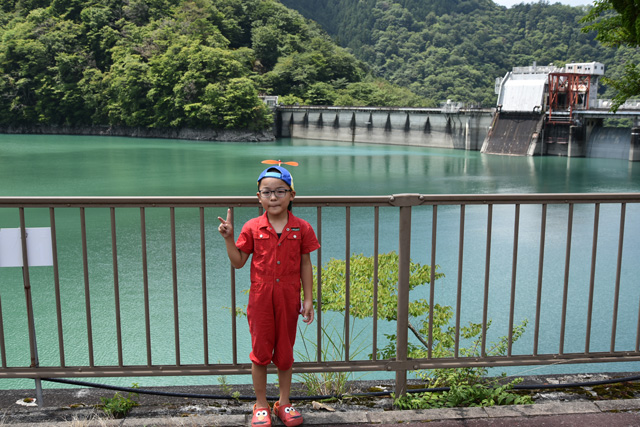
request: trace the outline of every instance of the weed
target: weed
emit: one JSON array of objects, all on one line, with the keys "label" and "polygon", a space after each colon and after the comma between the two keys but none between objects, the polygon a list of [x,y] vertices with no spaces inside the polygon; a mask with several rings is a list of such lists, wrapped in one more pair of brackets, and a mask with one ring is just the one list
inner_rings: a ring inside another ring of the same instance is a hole
[{"label": "weed", "polygon": [[227,382],[227,378],[225,375],[221,375],[217,377],[217,378],[220,385],[224,394],[228,395],[232,395],[232,389],[231,385]]},{"label": "weed", "polygon": [[439,393],[431,392],[420,393],[415,395],[405,395],[395,400],[396,406],[401,409],[422,409],[456,407],[470,407],[504,405],[529,404],[533,403],[531,397],[518,395],[511,392],[515,383],[520,381],[515,381],[505,385],[480,384],[478,383],[472,385],[464,384],[456,384],[451,386],[449,391]]},{"label": "weed", "polygon": [[[101,397],[102,404],[98,406],[110,417],[115,418],[124,418],[133,407],[138,406],[138,402],[136,401],[138,394],[133,392],[129,392],[126,397],[118,392],[111,398]],[[138,384],[133,383],[133,388],[138,388]]]},{"label": "weed", "polygon": [[[334,395],[341,396],[350,393],[351,389],[349,384],[352,379],[353,374],[349,372],[322,372],[320,373],[302,373],[297,375],[306,388],[308,395],[312,396],[319,395]],[[334,329],[334,334],[328,333],[325,327],[321,327],[324,345],[322,351],[322,360],[343,360],[345,352],[344,334],[340,333]],[[304,345],[305,353],[297,352],[302,360],[314,360],[314,356],[317,352],[317,344],[306,338],[301,330],[300,335]],[[350,354],[353,358],[363,350],[357,348]],[[355,341],[363,331],[359,331],[354,338]],[[355,321],[353,326],[355,329]]]},{"label": "weed", "polygon": [[64,424],[70,427],[82,427],[97,426],[101,427],[109,425],[108,424],[107,420],[101,419],[97,414],[93,414],[88,417],[81,417],[74,415],[71,420],[68,421]]}]

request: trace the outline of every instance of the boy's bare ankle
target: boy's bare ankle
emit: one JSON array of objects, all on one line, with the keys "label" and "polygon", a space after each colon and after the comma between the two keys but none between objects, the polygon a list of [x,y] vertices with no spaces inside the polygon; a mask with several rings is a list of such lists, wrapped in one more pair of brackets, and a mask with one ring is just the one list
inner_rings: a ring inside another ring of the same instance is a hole
[{"label": "boy's bare ankle", "polygon": [[256,403],[256,408],[268,408],[270,407],[268,401],[264,400],[257,400]]}]

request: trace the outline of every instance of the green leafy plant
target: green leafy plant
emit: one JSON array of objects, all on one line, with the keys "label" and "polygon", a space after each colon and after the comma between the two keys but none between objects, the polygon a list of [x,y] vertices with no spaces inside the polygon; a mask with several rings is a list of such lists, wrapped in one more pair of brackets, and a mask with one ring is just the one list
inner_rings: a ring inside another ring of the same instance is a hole
[{"label": "green leafy plant", "polygon": [[[597,31],[596,39],[604,45],[618,49],[623,46],[638,48],[640,44],[640,39],[637,34],[640,23],[640,19],[637,12],[638,4],[635,0],[601,0],[593,3],[595,4],[581,20],[582,24],[587,24],[582,28],[582,32]],[[613,99],[611,111],[616,112],[621,105],[628,99],[640,95],[640,67],[636,61],[629,60],[625,63],[622,75],[618,78],[603,77],[603,82],[607,85],[611,85],[617,92]]]},{"label": "green leafy plant", "polygon": [[[124,418],[133,407],[138,406],[138,402],[136,401],[138,394],[134,392],[127,393],[127,396],[123,396],[120,392],[116,392],[112,398],[101,397],[102,404],[98,406],[109,416],[115,418]],[[138,388],[138,384],[134,383],[132,387],[134,388]]]},{"label": "green leafy plant", "polygon": [[513,386],[522,380],[520,379],[503,385],[487,384],[471,384],[457,383],[452,385],[449,391],[439,392],[431,392],[419,393],[412,395],[405,395],[395,400],[396,407],[403,409],[425,409],[449,407],[470,407],[525,404],[529,404],[534,403],[529,395],[519,395],[512,392]]},{"label": "green leafy plant", "polygon": [[[350,259],[350,316],[361,319],[373,317],[373,313],[374,275],[374,258],[361,254],[353,254]],[[377,308],[378,318],[393,321],[397,320],[397,291],[398,267],[399,255],[393,251],[388,253],[378,255],[378,283]],[[345,287],[346,265],[345,261],[331,258],[322,268],[322,311],[344,312],[345,308],[345,299],[346,291]],[[419,286],[430,283],[431,270],[429,266],[425,266],[410,261],[410,272],[409,287],[411,291]],[[415,317],[425,313],[429,307],[429,302],[421,298],[409,302],[409,315]],[[436,272],[435,279],[444,278],[444,273]]]},{"label": "green leafy plant", "polygon": [[[421,371],[417,374],[433,387],[450,386],[458,384],[466,384],[475,385],[483,382],[489,371],[486,367],[466,367],[464,368],[456,368],[425,370]],[[460,355],[464,357],[481,357],[482,324],[470,323],[469,326],[461,328],[461,338],[472,341],[469,346],[460,348]],[[448,326],[439,330],[440,334],[444,336],[444,341],[439,342],[434,357],[455,357],[453,337],[456,331],[452,326]],[[485,351],[488,356],[504,356],[508,349],[508,337],[503,336],[496,342],[488,346]],[[526,319],[512,329],[512,342],[517,341],[525,331],[528,322]],[[427,357],[427,349],[416,347],[409,353],[411,358]],[[428,326],[423,324],[420,332],[425,333]],[[491,321],[487,321],[487,332],[491,325]],[[447,323],[452,319],[447,318]]]},{"label": "green leafy plant", "polygon": [[[350,261],[350,286],[352,290],[350,302],[350,318],[355,319],[365,319],[373,316],[373,295],[374,291],[373,274],[373,258],[358,254],[353,254]],[[398,256],[395,252],[379,255],[378,317],[390,320],[397,319],[397,295],[396,291]],[[346,266],[344,260],[332,259],[322,267],[323,286],[322,299],[322,311],[345,312],[345,276]],[[349,392],[348,383],[353,374],[345,372],[323,372],[325,373],[302,374],[298,376],[302,381],[310,395],[319,394],[325,395],[329,394],[342,395]],[[322,356],[324,360],[343,360],[345,351],[344,332],[345,324],[341,332],[335,328],[329,334],[327,326],[322,326],[323,343]],[[430,281],[430,267],[411,263],[410,289]],[[303,332],[300,332],[306,352],[298,354],[302,360],[315,360],[317,344],[306,338]],[[420,299],[410,303],[409,312],[416,315],[424,311],[428,305],[427,301]],[[357,342],[364,329],[356,333],[355,320],[350,325],[350,336],[353,342]],[[349,355],[353,357],[362,352],[364,348],[354,348]],[[436,278],[443,277],[442,273],[437,273]],[[317,282],[314,279],[314,293]],[[317,270],[314,266],[314,272],[317,276]]]},{"label": "green leafy plant", "polygon": [[[397,406],[412,408],[529,403],[530,399],[513,394],[511,390],[515,381],[502,385],[485,381],[488,370],[482,367],[468,367],[466,368],[434,369],[418,371],[417,375],[427,382],[430,387],[450,386],[450,391],[440,394],[432,393],[398,399]],[[408,343],[408,357],[415,359],[430,357],[437,358],[455,357],[455,326],[451,325],[454,313],[452,307],[434,304],[432,317],[430,314],[429,302],[423,299],[412,299],[409,305],[409,329],[417,341]],[[373,317],[374,258],[355,254],[350,257],[350,315],[354,318]],[[397,299],[398,255],[394,252],[378,255],[378,318],[390,321],[397,321]],[[322,269],[323,286],[322,301],[322,311],[345,311],[345,288],[346,264],[344,260],[331,259]],[[479,357],[483,340],[482,324],[472,322],[460,328],[460,342],[469,344],[459,349],[460,355],[466,357]],[[410,291],[422,285],[431,285],[431,268],[411,261],[409,285]],[[393,359],[396,355],[396,335],[388,334],[386,346],[377,350],[377,359]],[[503,337],[483,350],[490,356],[506,355],[509,343],[508,337]],[[518,340],[524,332],[527,324],[526,318],[521,324],[514,327],[511,335],[512,343]],[[433,275],[436,280],[442,278],[444,274],[436,271]],[[431,343],[427,342],[431,328]],[[430,316],[434,321],[430,329]],[[486,331],[491,326],[488,321]]]}]

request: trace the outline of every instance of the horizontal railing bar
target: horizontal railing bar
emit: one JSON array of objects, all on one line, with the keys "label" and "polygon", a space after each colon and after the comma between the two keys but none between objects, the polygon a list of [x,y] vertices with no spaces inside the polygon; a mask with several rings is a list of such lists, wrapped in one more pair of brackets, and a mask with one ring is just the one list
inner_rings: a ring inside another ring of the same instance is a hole
[{"label": "horizontal railing bar", "polygon": [[[482,358],[471,357],[424,359],[415,359],[402,362],[391,360],[360,360],[321,362],[294,362],[293,373],[340,372],[375,372],[384,371],[391,372],[401,369],[409,370],[426,369],[442,369],[468,367],[512,367],[532,365],[547,365],[563,363],[577,364],[584,363],[640,362],[640,352],[599,352],[590,354],[578,353],[552,354],[541,356],[522,355],[509,357],[493,356]],[[151,376],[188,376],[211,375],[251,375],[251,363],[244,364],[190,365],[127,366],[61,367],[42,367],[35,368],[13,367],[4,369],[0,374],[0,379],[7,378],[69,378]],[[268,373],[277,373],[275,365],[269,365]]]},{"label": "horizontal railing bar", "polygon": [[[335,206],[361,206],[365,207],[380,206],[451,204],[534,204],[605,203],[629,203],[640,202],[640,193],[537,193],[533,194],[445,194],[435,195],[405,194],[382,196],[297,196],[294,205],[300,207]],[[254,207],[258,205],[256,196],[239,197],[234,197],[0,197],[0,208],[15,207],[176,207]]]},{"label": "horizontal railing bar", "polygon": [[[258,207],[259,203],[256,196],[248,196],[244,197],[64,197],[60,198],[44,197],[0,197],[0,207],[92,207],[174,207],[178,208],[189,207],[209,207],[213,208],[244,207]],[[310,206],[315,207],[319,205],[332,206],[350,206],[359,205],[368,207],[375,206],[393,206],[390,202],[391,196],[350,196],[326,197],[301,196],[295,198],[295,206]]]}]

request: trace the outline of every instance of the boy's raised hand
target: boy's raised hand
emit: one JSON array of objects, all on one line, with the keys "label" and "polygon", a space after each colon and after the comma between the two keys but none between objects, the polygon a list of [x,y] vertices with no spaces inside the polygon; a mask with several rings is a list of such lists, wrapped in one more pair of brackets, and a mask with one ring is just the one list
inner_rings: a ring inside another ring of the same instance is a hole
[{"label": "boy's raised hand", "polygon": [[233,237],[233,231],[232,218],[231,209],[228,209],[227,214],[226,220],[221,217],[217,217],[221,223],[218,228],[219,233],[221,234],[223,238],[227,239],[228,238]]}]

